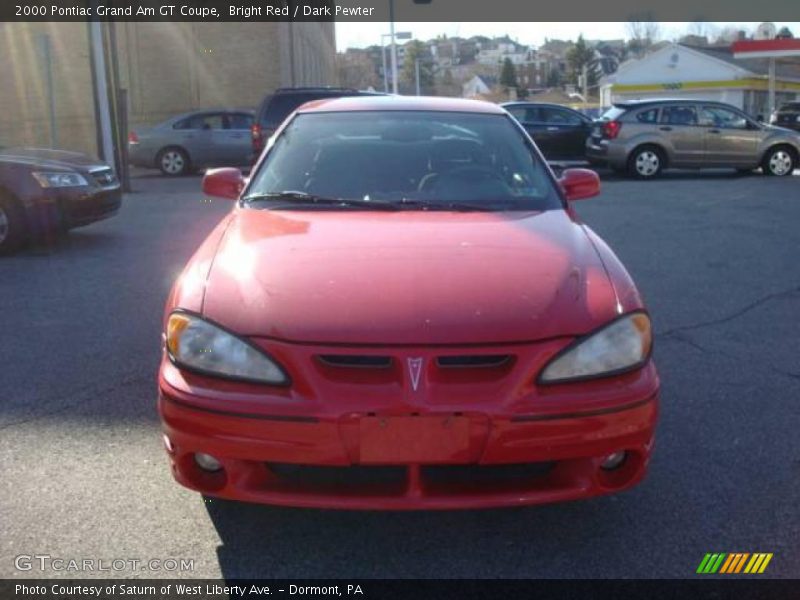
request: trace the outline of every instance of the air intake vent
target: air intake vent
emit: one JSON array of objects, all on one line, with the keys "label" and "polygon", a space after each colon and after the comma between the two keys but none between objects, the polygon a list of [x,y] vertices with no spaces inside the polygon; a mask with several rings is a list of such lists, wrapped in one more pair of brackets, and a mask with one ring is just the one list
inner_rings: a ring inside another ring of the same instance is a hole
[{"label": "air intake vent", "polygon": [[506,354],[499,355],[472,355],[450,356],[441,356],[437,358],[437,363],[440,368],[483,368],[500,367],[507,363],[512,357]]},{"label": "air intake vent", "polygon": [[325,355],[319,355],[318,358],[322,363],[332,367],[347,368],[389,368],[392,364],[392,360],[390,356],[368,355],[334,355],[329,354]]}]

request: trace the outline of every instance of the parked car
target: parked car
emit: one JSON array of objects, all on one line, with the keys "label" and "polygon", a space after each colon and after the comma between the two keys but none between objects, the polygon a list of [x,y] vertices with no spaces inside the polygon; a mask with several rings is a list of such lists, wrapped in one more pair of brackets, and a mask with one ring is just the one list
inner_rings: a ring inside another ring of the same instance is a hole
[{"label": "parked car", "polygon": [[250,150],[250,131],[254,118],[254,111],[246,109],[219,109],[189,112],[174,117],[149,129],[132,131],[129,135],[128,151],[130,163],[135,166],[160,169],[163,174],[170,176],[180,176],[202,168],[228,166],[245,166],[249,164]]},{"label": "parked car", "polygon": [[510,102],[500,105],[518,120],[535,141],[547,160],[584,161],[586,157],[586,141],[592,130],[593,119],[573,109],[555,104],[527,102]]},{"label": "parked car", "polygon": [[256,112],[256,118],[251,130],[251,147],[250,162],[253,163],[260,155],[268,139],[291,113],[304,103],[315,100],[341,97],[371,95],[383,95],[377,92],[361,91],[348,88],[326,87],[296,87],[292,88],[279,88],[272,94],[265,96]]},{"label": "parked car", "polygon": [[790,102],[784,104],[773,113],[770,118],[770,123],[774,125],[798,131],[800,131],[800,102]]},{"label": "parked car", "polygon": [[658,99],[615,103],[594,126],[592,134],[586,143],[588,156],[591,162],[609,165],[613,170],[626,171],[637,178],[648,179],[656,177],[666,168],[734,168],[746,173],[760,167],[766,175],[789,176],[797,166],[800,153],[800,134],[758,122],[733,106],[718,102],[691,100],[668,100]]},{"label": "parked car", "polygon": [[280,128],[246,184],[239,169],[219,169],[205,173],[203,193],[235,200],[231,211],[205,240],[174,285],[166,303],[158,404],[173,474],[179,483],[205,494],[246,501],[309,507],[415,509],[513,506],[567,500],[617,492],[642,480],[651,455],[658,408],[659,379],[651,357],[651,322],[630,276],[608,246],[578,218],[570,203],[600,192],[596,172],[569,168],[557,180],[536,148],[509,114],[495,104],[457,99],[385,96],[380,98],[342,98],[304,105]]},{"label": "parked car", "polygon": [[7,254],[17,249],[28,240],[47,241],[52,234],[83,226],[114,215],[121,206],[121,188],[112,168],[99,160],[80,153],[49,149],[21,148],[0,148],[0,254]]}]

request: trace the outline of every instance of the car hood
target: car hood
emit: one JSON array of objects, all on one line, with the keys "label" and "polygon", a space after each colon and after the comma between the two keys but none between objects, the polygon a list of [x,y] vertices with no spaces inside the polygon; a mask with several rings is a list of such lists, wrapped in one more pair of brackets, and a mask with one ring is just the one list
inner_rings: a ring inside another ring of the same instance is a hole
[{"label": "car hood", "polygon": [[0,153],[0,162],[12,162],[20,164],[26,164],[42,168],[79,170],[83,171],[91,167],[108,167],[100,160],[81,153],[61,150],[42,148],[1,148]]},{"label": "car hood", "polygon": [[564,211],[496,213],[409,212],[279,211],[236,209],[206,279],[203,315],[243,335],[301,342],[361,344],[410,344],[425,345],[517,342],[585,333],[616,316],[618,303],[604,266],[582,227]]}]

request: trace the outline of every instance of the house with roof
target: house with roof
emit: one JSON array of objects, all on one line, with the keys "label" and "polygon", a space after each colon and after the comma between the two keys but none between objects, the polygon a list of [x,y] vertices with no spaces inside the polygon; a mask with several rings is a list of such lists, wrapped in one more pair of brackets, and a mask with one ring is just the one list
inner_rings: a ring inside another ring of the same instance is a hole
[{"label": "house with roof", "polygon": [[[606,108],[615,102],[634,99],[662,97],[720,101],[731,104],[754,116],[766,116],[768,109],[768,84],[769,59],[736,59],[730,46],[703,47],[674,43],[663,47],[640,59],[627,61],[620,65],[616,73],[600,78],[600,104]],[[800,59],[783,59],[776,66],[776,105],[800,99]]]},{"label": "house with roof", "polygon": [[497,76],[481,75],[475,75],[462,85],[462,96],[465,98],[479,98],[491,94],[494,88],[497,86],[498,80]]}]

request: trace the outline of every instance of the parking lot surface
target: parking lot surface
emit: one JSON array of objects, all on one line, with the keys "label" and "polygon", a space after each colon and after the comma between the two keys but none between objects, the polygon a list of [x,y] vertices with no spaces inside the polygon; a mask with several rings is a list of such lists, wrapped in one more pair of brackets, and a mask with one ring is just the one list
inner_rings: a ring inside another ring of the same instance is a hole
[{"label": "parking lot surface", "polygon": [[[651,183],[604,176],[602,196],[575,205],[578,212],[615,250],[634,277],[650,308],[657,334],[655,356],[662,380],[662,414],[650,474],[643,484],[621,495],[567,504],[507,510],[414,513],[346,512],[276,508],[207,500],[174,484],[162,448],[155,402],[162,310],[170,285],[195,248],[230,207],[228,200],[203,201],[199,178],[137,177],[118,217],[72,233],[51,249],[32,248],[0,262],[0,577],[110,576],[275,577],[692,577],[705,552],[772,552],[769,576],[797,577],[800,563],[800,357],[800,177],[774,178],[716,173],[675,172]],[[193,559],[193,572],[128,570],[113,573],[16,570],[15,556],[37,554],[68,559]]]}]

